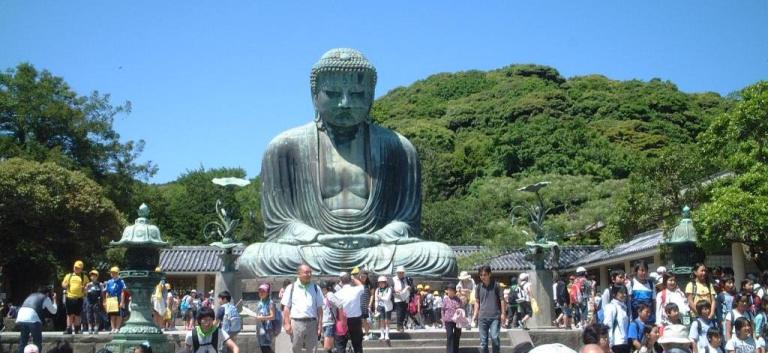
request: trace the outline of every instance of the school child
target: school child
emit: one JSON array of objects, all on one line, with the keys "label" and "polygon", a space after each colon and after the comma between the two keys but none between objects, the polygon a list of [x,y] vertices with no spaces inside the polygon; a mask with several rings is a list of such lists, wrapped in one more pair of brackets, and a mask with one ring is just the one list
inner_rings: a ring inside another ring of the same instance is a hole
[{"label": "school child", "polygon": [[754,319],[755,337],[756,339],[763,338],[763,331],[766,326],[768,319],[768,295],[764,295],[760,300],[761,306],[758,312],[755,316]]},{"label": "school child", "polygon": [[722,347],[722,337],[721,330],[716,327],[711,327],[707,332],[706,336],[708,341],[708,345],[703,351],[699,350],[699,353],[723,353]]},{"label": "school child", "polygon": [[685,288],[685,291],[691,311],[695,313],[696,309],[695,304],[702,300],[706,300],[711,303],[710,316],[714,316],[715,306],[716,305],[715,300],[717,294],[710,280],[707,267],[702,263],[698,263],[693,266],[694,272],[694,280],[688,283]]},{"label": "school child", "polygon": [[[376,313],[375,315],[378,319],[378,326],[380,330],[380,340],[389,340],[389,323],[391,319],[391,315],[393,308],[392,293],[392,289],[388,284],[388,278],[381,274],[378,278],[378,287],[375,292],[375,303]],[[442,305],[442,300],[440,302]]]},{"label": "school child", "polygon": [[663,290],[660,291],[656,296],[656,311],[657,322],[662,323],[666,321],[666,315],[664,311],[666,304],[671,303],[675,303],[680,311],[681,320],[683,321],[683,324],[690,324],[689,308],[689,304],[686,296],[679,287],[675,276],[666,272],[662,277]]},{"label": "school child", "polygon": [[[655,283],[649,276],[648,266],[646,262],[642,260],[636,262],[634,269],[635,274],[634,277],[630,283],[629,292],[628,292],[630,299],[629,312],[633,320],[637,317],[638,313],[637,312],[638,304],[643,303],[651,307],[655,307],[654,302],[656,296],[655,289]],[[655,323],[655,315],[652,314],[648,321],[651,323]]]},{"label": "school child", "polygon": [[658,344],[658,340],[660,336],[659,331],[659,327],[655,325],[645,325],[643,328],[643,336],[640,347],[640,348],[632,352],[639,353],[662,353],[663,350],[660,344]]},{"label": "school child", "polygon": [[726,315],[725,324],[725,336],[727,341],[730,341],[733,335],[737,333],[737,330],[734,323],[738,318],[744,317],[750,324],[751,329],[751,322],[753,318],[749,310],[748,311],[749,304],[749,300],[747,296],[737,295],[734,300],[735,308],[731,312]]},{"label": "school child", "polygon": [[89,275],[91,280],[85,287],[86,296],[85,294],[86,316],[89,328],[89,334],[98,334],[101,318],[102,298],[104,294],[104,286],[98,281],[99,273],[96,269],[89,271]]},{"label": "school child", "polygon": [[723,335],[725,335],[724,329],[725,327],[725,318],[733,309],[733,304],[735,296],[736,295],[734,278],[731,276],[725,275],[721,281],[723,289],[720,293],[718,293],[716,298],[717,302],[716,318],[722,329]]},{"label": "school child", "polygon": [[613,286],[611,290],[612,295],[612,299],[611,303],[605,306],[604,313],[604,319],[603,324],[609,327],[609,335],[608,339],[612,352],[617,353],[629,353],[631,348],[627,341],[627,332],[629,321],[625,300],[627,296],[627,288],[623,286]]},{"label": "school child", "polygon": [[440,296],[438,291],[434,291],[433,293],[434,303],[435,327],[440,328],[442,328],[442,314],[441,314],[443,302],[441,296]]},{"label": "school child", "polygon": [[323,347],[326,353],[330,353],[333,352],[335,344],[335,328],[336,318],[338,315],[338,310],[336,306],[331,303],[329,297],[332,296],[335,290],[335,284],[331,281],[327,281],[322,285],[323,301],[324,302],[323,309],[323,320],[322,325]]},{"label": "school child", "polygon": [[271,291],[271,286],[266,283],[262,283],[259,287],[259,300],[256,311],[257,315],[256,319],[258,327],[257,333],[259,346],[262,353],[272,353],[274,344],[273,339],[273,327],[271,327],[277,314],[275,305],[269,296]]},{"label": "school child", "polygon": [[697,318],[691,325],[689,334],[689,338],[695,342],[699,353],[701,353],[705,350],[709,343],[707,336],[710,328],[715,327],[716,329],[715,320],[710,320],[709,317],[711,307],[711,303],[705,300],[701,300],[696,304],[697,314]]},{"label": "school child", "polygon": [[231,301],[231,294],[226,290],[219,293],[218,297],[220,305],[216,319],[217,323],[220,323],[220,328],[225,331],[233,342],[236,342],[236,337],[242,329],[242,319],[239,314],[236,306]]},{"label": "school child", "polygon": [[226,332],[213,325],[215,314],[212,308],[202,308],[197,313],[197,325],[190,331],[186,333],[185,343],[188,352],[195,353],[214,353],[221,352],[225,345],[230,353],[239,353],[239,348],[229,337]]},{"label": "school child", "polygon": [[680,311],[678,306],[674,303],[669,303],[665,306],[664,310],[667,317],[667,325],[682,324],[680,316]]},{"label": "school child", "polygon": [[725,346],[726,353],[753,353],[757,351],[757,345],[751,334],[752,328],[748,319],[744,317],[740,317],[733,321],[734,330],[735,332],[728,341]]},{"label": "school child", "polygon": [[761,309],[761,301],[759,297],[754,293],[754,282],[750,279],[744,279],[741,283],[741,295],[748,298],[748,309],[754,318]]},{"label": "school child", "polygon": [[646,324],[651,315],[651,308],[647,305],[643,303],[640,303],[637,308],[638,314],[638,318],[629,323],[627,339],[633,350],[640,350],[643,345],[643,341],[645,337],[645,330]]}]

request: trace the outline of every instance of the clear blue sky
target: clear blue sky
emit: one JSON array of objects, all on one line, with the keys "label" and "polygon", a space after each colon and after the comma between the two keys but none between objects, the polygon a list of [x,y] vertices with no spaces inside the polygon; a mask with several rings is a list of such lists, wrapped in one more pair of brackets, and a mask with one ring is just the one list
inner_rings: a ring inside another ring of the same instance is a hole
[{"label": "clear blue sky", "polygon": [[161,169],[151,182],[170,182],[189,169],[239,166],[247,170],[249,178],[258,175],[264,146],[279,132],[313,119],[308,80],[310,67],[328,48],[351,47],[362,50],[379,70],[377,96],[435,73],[475,69],[488,70],[515,63],[534,63],[554,66],[565,77],[597,73],[616,79],[670,79],[686,92],[713,91],[726,94],[768,77],[768,1],[357,1],[54,1],[0,0],[0,68],[5,69],[26,61],[64,77],[80,95],[96,90],[111,94],[114,103],[132,101],[133,113],[117,117],[115,127],[124,139],[146,139],[142,160],[153,160]]}]

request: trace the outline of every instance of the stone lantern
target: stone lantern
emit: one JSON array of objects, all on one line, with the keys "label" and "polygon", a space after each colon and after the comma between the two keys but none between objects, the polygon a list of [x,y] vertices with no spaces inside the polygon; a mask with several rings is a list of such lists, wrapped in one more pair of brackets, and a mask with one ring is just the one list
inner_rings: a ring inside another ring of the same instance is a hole
[{"label": "stone lantern", "polygon": [[692,222],[690,208],[686,205],[683,209],[682,218],[679,223],[668,235],[666,243],[670,248],[671,258],[674,267],[669,271],[676,275],[680,276],[691,275],[694,264],[704,261],[705,255],[704,251],[697,245],[697,234]]},{"label": "stone lantern", "polygon": [[138,211],[139,218],[136,219],[134,224],[126,227],[119,241],[109,243],[114,247],[122,247],[126,249],[124,270],[120,271],[120,275],[126,283],[127,290],[131,293],[130,318],[106,346],[112,353],[133,353],[133,348],[147,341],[155,353],[173,353],[174,345],[168,341],[161,329],[157,327],[152,319],[152,310],[150,299],[155,287],[161,279],[164,274],[155,270],[159,263],[160,249],[169,245],[161,239],[159,228],[149,223],[148,217],[150,210],[146,204],[142,204]]}]

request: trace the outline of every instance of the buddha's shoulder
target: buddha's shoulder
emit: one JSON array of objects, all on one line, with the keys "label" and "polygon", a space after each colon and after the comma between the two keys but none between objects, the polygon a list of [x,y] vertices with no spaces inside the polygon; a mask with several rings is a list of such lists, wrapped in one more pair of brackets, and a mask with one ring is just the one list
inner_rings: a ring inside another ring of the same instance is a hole
[{"label": "buddha's shoulder", "polygon": [[377,137],[380,141],[385,141],[391,144],[397,144],[402,148],[407,151],[415,151],[415,149],[411,142],[405,137],[399,133],[391,129],[381,126],[376,123],[371,124],[371,128],[373,135]]},{"label": "buddha's shoulder", "polygon": [[311,137],[315,132],[316,127],[314,122],[311,122],[304,125],[292,128],[281,133],[274,137],[270,142],[267,148],[268,150],[273,149],[289,148],[301,143],[306,143],[309,137]]}]

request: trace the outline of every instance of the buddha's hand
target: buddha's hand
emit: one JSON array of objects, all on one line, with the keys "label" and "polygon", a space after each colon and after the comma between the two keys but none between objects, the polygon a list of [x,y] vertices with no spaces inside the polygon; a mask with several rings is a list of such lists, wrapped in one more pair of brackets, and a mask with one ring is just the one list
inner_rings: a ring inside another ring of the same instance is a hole
[{"label": "buddha's hand", "polygon": [[317,239],[319,243],[331,248],[342,249],[359,249],[371,247],[379,245],[381,242],[380,236],[373,234],[320,234]]},{"label": "buddha's hand", "polygon": [[302,243],[296,239],[294,238],[281,238],[276,240],[276,242],[280,244],[291,245],[302,245]]},{"label": "buddha's hand", "polygon": [[405,237],[403,238],[399,238],[396,243],[399,244],[406,244],[419,242],[423,241],[419,238],[413,237]]}]

